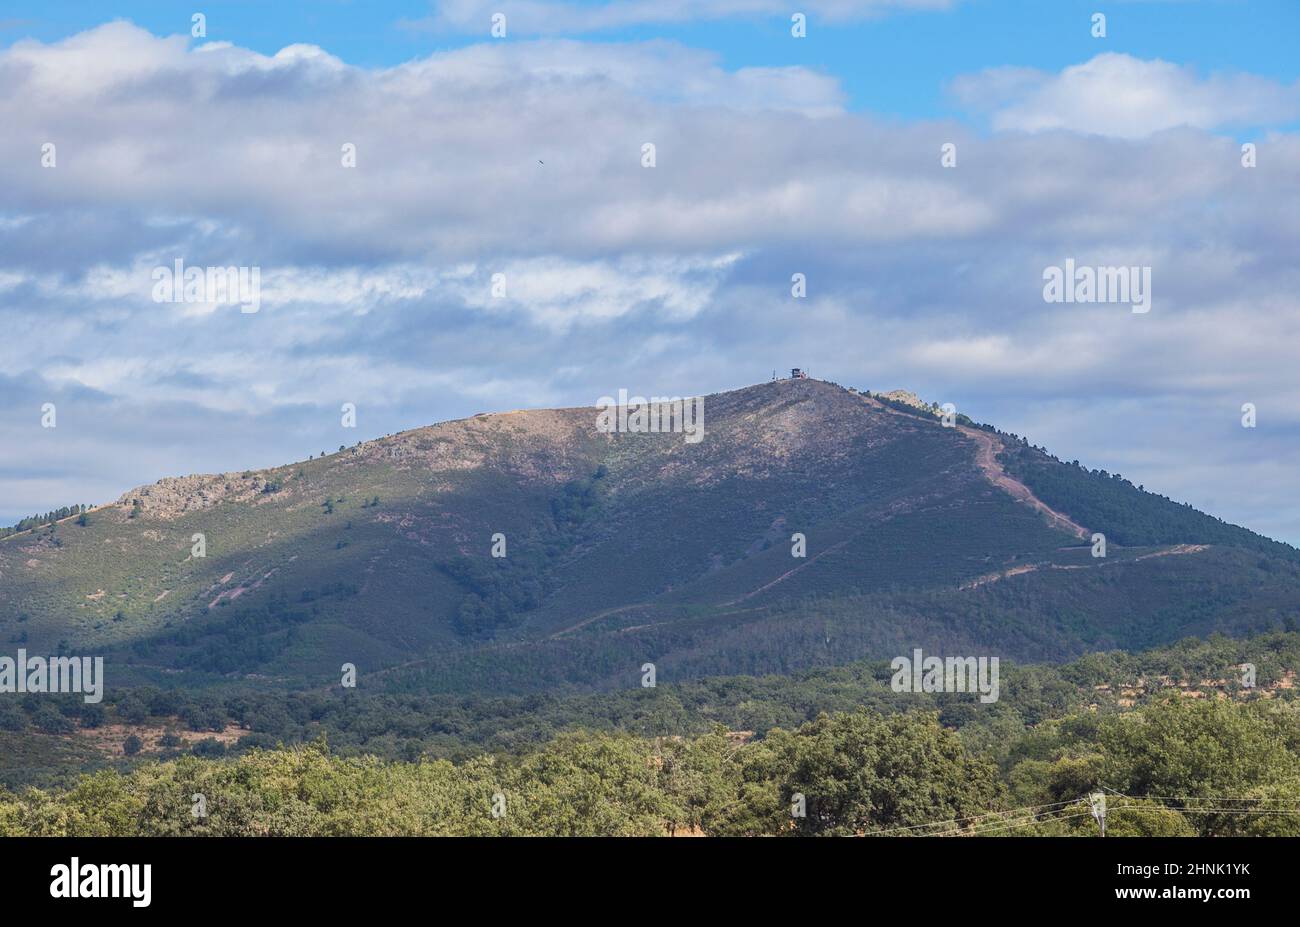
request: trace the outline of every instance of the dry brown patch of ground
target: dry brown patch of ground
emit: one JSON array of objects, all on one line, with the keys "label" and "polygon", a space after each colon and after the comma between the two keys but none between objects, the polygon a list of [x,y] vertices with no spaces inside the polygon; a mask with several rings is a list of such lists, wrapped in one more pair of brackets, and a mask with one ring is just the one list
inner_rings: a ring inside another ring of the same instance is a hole
[{"label": "dry brown patch of ground", "polygon": [[106,756],[122,756],[124,741],[133,734],[142,741],[142,753],[156,753],[165,750],[158,742],[169,732],[175,734],[185,747],[206,739],[214,739],[227,746],[231,746],[248,732],[237,725],[229,724],[221,732],[211,731],[198,732],[178,727],[178,722],[170,724],[107,724],[97,728],[79,729],[75,736]]}]

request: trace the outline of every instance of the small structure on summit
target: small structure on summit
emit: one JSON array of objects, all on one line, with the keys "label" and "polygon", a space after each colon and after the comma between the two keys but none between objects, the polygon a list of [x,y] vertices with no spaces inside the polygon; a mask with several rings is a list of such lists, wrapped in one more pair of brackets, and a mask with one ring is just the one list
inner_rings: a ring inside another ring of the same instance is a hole
[{"label": "small structure on summit", "polygon": [[799,368],[792,368],[790,379],[803,379],[808,378],[807,372],[802,370]]}]

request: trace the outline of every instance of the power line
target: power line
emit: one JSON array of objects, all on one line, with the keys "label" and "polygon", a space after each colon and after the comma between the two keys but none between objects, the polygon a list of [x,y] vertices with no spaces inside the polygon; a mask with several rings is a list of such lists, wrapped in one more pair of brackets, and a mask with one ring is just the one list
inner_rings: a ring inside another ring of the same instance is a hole
[{"label": "power line", "polygon": [[941,827],[946,827],[990,817],[1016,815],[1045,808],[1053,808],[1058,806],[1074,804],[1076,800],[1072,800],[1039,805],[1028,806],[1002,811],[992,811],[962,818],[946,819],[929,823],[895,827],[876,831],[872,831],[863,836],[881,836],[902,831],[908,831],[922,828]]},{"label": "power line", "polygon": [[[859,836],[885,836],[893,834],[936,837],[985,835],[1030,825],[1072,820],[1089,815],[1095,815],[1091,807],[1078,811],[1072,810],[1081,803],[1088,803],[1088,796],[1075,799],[1027,806],[919,824],[899,826],[868,832]],[[1162,809],[1192,814],[1242,814],[1300,816],[1300,800],[1254,796],[1132,796],[1102,785],[1101,790],[1135,805],[1118,804],[1109,810],[1126,809],[1138,812],[1145,810],[1138,802],[1182,802],[1182,807],[1158,804]],[[1269,807],[1233,807],[1223,804],[1231,802],[1269,803]]]},{"label": "power line", "polygon": [[976,823],[969,828],[955,828],[932,836],[955,836],[978,835],[1006,827],[1016,827],[1034,823],[1040,823],[1066,819],[1078,815],[1074,814],[1066,815],[1062,812],[1072,811],[1081,801],[1077,799],[1060,804],[1067,806],[1052,810],[1033,812],[1001,820],[991,820]]},{"label": "power line", "polygon": [[[1028,825],[1050,823],[1057,821],[1063,821],[1090,815],[1093,812],[1089,809],[1066,814],[1055,812],[1046,813],[1053,816],[1033,815],[1014,820],[998,821],[991,821],[968,830],[959,829],[932,835],[933,836],[982,836],[998,832],[1010,828],[1022,827]],[[1065,807],[1062,812],[1071,809]]]}]

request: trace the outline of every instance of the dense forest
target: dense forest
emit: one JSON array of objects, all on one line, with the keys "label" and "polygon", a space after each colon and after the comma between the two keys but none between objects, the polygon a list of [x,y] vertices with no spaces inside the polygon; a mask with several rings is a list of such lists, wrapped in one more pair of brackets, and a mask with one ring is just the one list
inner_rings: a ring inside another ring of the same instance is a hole
[{"label": "dense forest", "polygon": [[324,743],[249,753],[234,760],[184,759],[141,765],[125,775],[109,769],[82,777],[67,790],[0,794],[0,835],[657,835],[670,834],[813,836],[823,835],[1092,834],[1087,795],[1106,789],[1110,835],[1300,835],[1300,733],[1296,703],[1198,700],[1167,696],[1132,712],[1104,716],[1089,712],[1047,722],[1015,743],[1010,764],[1004,767],[968,747],[930,711],[885,715],[866,710],[821,715],[793,730],[774,729],[761,739],[741,741],[720,728],[695,737],[641,738],[626,734],[573,732],[517,756],[485,754],[458,762],[427,759],[411,762],[331,755]]},{"label": "dense forest", "polygon": [[[147,687],[109,693],[102,704],[32,695],[4,701],[0,716],[6,791],[0,791],[0,833],[283,834],[847,834],[893,832],[1092,833],[1084,796],[1108,789],[1110,834],[1300,834],[1300,690],[1293,684],[1300,661],[1300,633],[1274,633],[1240,641],[1219,636],[1146,653],[1093,653],[1064,666],[1003,666],[1000,701],[987,705],[966,694],[895,694],[887,664],[867,662],[787,676],[725,677],[606,693],[508,697],[419,695],[368,689],[286,695],[245,689],[187,692]],[[109,730],[122,732],[117,757],[63,765],[26,751]],[[206,817],[192,817],[190,795],[205,795]],[[1253,687],[1241,676],[1243,662],[1254,667]],[[138,735],[166,731],[148,747]]]},{"label": "dense forest", "polygon": [[496,630],[517,624],[521,615],[540,606],[553,584],[548,570],[561,555],[575,544],[578,530],[597,508],[601,497],[602,481],[609,471],[600,465],[588,479],[568,481],[550,501],[551,524],[543,536],[535,532],[521,543],[516,542],[508,558],[503,550],[500,556],[488,559],[458,556],[440,563],[439,567],[466,591],[458,606],[453,625],[458,634],[467,637],[490,637]]},{"label": "dense forest", "polygon": [[[1045,721],[1096,706],[1100,713],[1118,712],[1120,689],[1160,679],[1132,697],[1137,704],[1154,698],[1164,689],[1216,680],[1227,695],[1253,698],[1285,681],[1285,674],[1300,667],[1300,633],[1273,633],[1240,640],[1219,636],[1143,653],[1092,653],[1065,665],[1019,665],[1002,660],[999,702],[983,706],[966,694],[894,693],[888,685],[892,672],[887,661],[865,661],[788,675],[728,676],[595,693],[512,696],[432,694],[401,691],[402,677],[361,678],[360,688],[283,693],[240,686],[194,690],[153,687],[109,688],[100,704],[88,704],[78,696],[18,695],[0,701],[0,732],[64,735],[116,725],[143,725],[212,734],[235,728],[240,737],[228,746],[213,741],[187,748],[178,743],[161,751],[165,759],[187,749],[213,756],[308,742],[325,736],[335,753],[374,753],[390,759],[461,758],[482,752],[522,752],[576,729],[649,737],[703,734],[717,724],[763,736],[774,727],[794,728],[820,715],[866,708],[881,715],[916,709],[936,712],[942,723],[960,731],[964,740],[1001,759],[1008,740]],[[57,779],[57,770],[9,763],[0,768],[0,781],[12,786]],[[1238,667],[1245,662],[1255,666],[1257,692],[1243,690]],[[1277,689],[1283,699],[1298,690]]]}]

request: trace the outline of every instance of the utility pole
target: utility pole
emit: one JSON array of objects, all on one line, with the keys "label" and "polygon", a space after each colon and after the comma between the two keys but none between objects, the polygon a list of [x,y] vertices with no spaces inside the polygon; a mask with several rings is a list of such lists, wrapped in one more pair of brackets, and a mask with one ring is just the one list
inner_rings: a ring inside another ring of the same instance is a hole
[{"label": "utility pole", "polygon": [[1105,838],[1106,820],[1106,798],[1104,793],[1099,791],[1089,795],[1090,808],[1092,816],[1096,819],[1099,825],[1101,837]]}]

